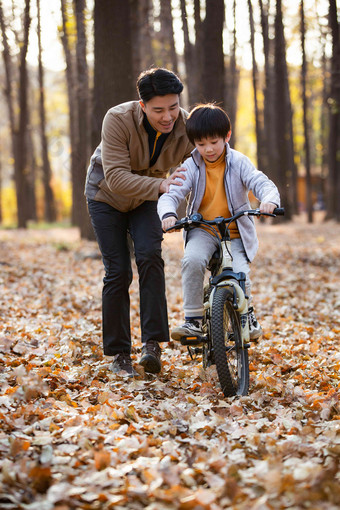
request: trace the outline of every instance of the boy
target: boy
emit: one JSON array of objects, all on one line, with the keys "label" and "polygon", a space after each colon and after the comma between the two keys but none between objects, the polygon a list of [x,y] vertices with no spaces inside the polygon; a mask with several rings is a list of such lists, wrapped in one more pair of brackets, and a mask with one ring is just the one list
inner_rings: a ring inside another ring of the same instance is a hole
[{"label": "boy", "polygon": [[[231,126],[229,118],[225,111],[213,103],[197,105],[189,114],[186,125],[186,130],[189,140],[196,146],[190,157],[183,165],[186,170],[186,179],[181,181],[181,186],[171,185],[168,193],[163,194],[158,201],[158,212],[164,231],[174,225],[177,219],[176,210],[181,201],[190,193],[189,204],[187,210],[187,215],[197,212],[201,213],[204,219],[211,220],[218,216],[230,217],[241,210],[251,209],[247,193],[251,190],[260,201],[260,208],[262,212],[272,213],[274,209],[280,205],[280,199],[277,187],[266,175],[256,169],[246,156],[230,148],[228,143],[231,135]],[[182,262],[182,277],[185,323],[172,331],[171,337],[177,341],[183,336],[200,335],[202,332],[204,275],[210,259],[218,245],[214,236],[203,228],[195,228],[186,234],[184,256]],[[255,317],[252,302],[249,264],[254,259],[258,246],[258,241],[253,218],[248,216],[241,218],[232,224],[230,230],[234,271],[246,273],[246,292],[249,297],[249,312],[248,316],[251,341],[261,337],[262,329]]]}]

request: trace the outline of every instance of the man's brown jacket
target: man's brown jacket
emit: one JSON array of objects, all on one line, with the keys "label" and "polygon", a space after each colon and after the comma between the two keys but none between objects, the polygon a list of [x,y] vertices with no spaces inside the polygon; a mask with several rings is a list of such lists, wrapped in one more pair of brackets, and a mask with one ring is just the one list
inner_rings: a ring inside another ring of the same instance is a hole
[{"label": "man's brown jacket", "polygon": [[160,181],[168,176],[169,171],[182,163],[190,154],[193,148],[186,135],[185,128],[185,121],[188,114],[185,110],[181,109],[174,128],[165,141],[160,154],[154,165],[149,167],[150,158],[148,136],[143,124],[144,114],[138,101],[131,101],[111,108],[105,116],[102,129],[102,141],[93,154],[87,174],[85,189],[85,195],[89,198],[107,203],[124,213],[139,206],[145,200],[158,200]]}]

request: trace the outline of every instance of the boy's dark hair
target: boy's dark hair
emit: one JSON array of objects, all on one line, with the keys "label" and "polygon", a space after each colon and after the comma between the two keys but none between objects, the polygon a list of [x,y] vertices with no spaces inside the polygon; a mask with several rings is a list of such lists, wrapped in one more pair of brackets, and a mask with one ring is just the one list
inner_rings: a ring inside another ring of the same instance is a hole
[{"label": "boy's dark hair", "polygon": [[212,103],[198,104],[190,113],[186,122],[186,130],[188,138],[192,144],[204,138],[213,137],[217,137],[226,138],[231,128],[231,122],[226,112],[220,107]]},{"label": "boy's dark hair", "polygon": [[183,89],[183,84],[175,73],[164,68],[151,68],[141,73],[138,78],[136,84],[139,97],[145,103],[157,96],[164,96],[168,94],[180,94]]}]

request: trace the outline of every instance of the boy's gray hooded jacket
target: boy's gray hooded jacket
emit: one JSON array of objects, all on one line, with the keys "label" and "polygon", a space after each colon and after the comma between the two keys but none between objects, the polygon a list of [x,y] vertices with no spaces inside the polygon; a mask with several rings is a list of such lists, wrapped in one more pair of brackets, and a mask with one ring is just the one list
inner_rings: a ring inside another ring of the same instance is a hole
[{"label": "boy's gray hooded jacket", "polygon": [[[260,202],[267,202],[274,203],[278,208],[280,205],[280,198],[278,189],[272,181],[262,172],[256,169],[249,159],[241,153],[230,148],[227,142],[226,147],[226,165],[224,181],[227,200],[230,211],[232,215],[251,208],[248,196],[250,190]],[[158,213],[161,220],[172,213],[177,216],[176,211],[181,202],[190,194],[187,210],[187,215],[198,211],[204,195],[206,184],[206,170],[204,161],[196,148],[182,166],[186,169],[185,180],[178,179],[183,186],[171,185],[169,192],[162,195],[158,201]],[[258,248],[258,241],[253,217],[244,216],[236,221],[246,254],[250,262],[254,259]]]}]

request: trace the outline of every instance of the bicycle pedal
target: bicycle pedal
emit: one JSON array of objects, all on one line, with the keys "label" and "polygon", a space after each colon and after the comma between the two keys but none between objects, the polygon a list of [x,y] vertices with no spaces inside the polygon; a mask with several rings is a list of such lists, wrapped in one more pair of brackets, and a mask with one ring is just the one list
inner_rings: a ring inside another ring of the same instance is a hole
[{"label": "bicycle pedal", "polygon": [[204,342],[204,338],[200,336],[184,336],[180,338],[180,343],[184,346],[197,346],[203,343]]},{"label": "bicycle pedal", "polygon": [[198,347],[195,347],[187,346],[187,349],[191,359],[193,360],[191,361],[195,361],[198,355],[201,354],[202,354],[203,349]]}]

